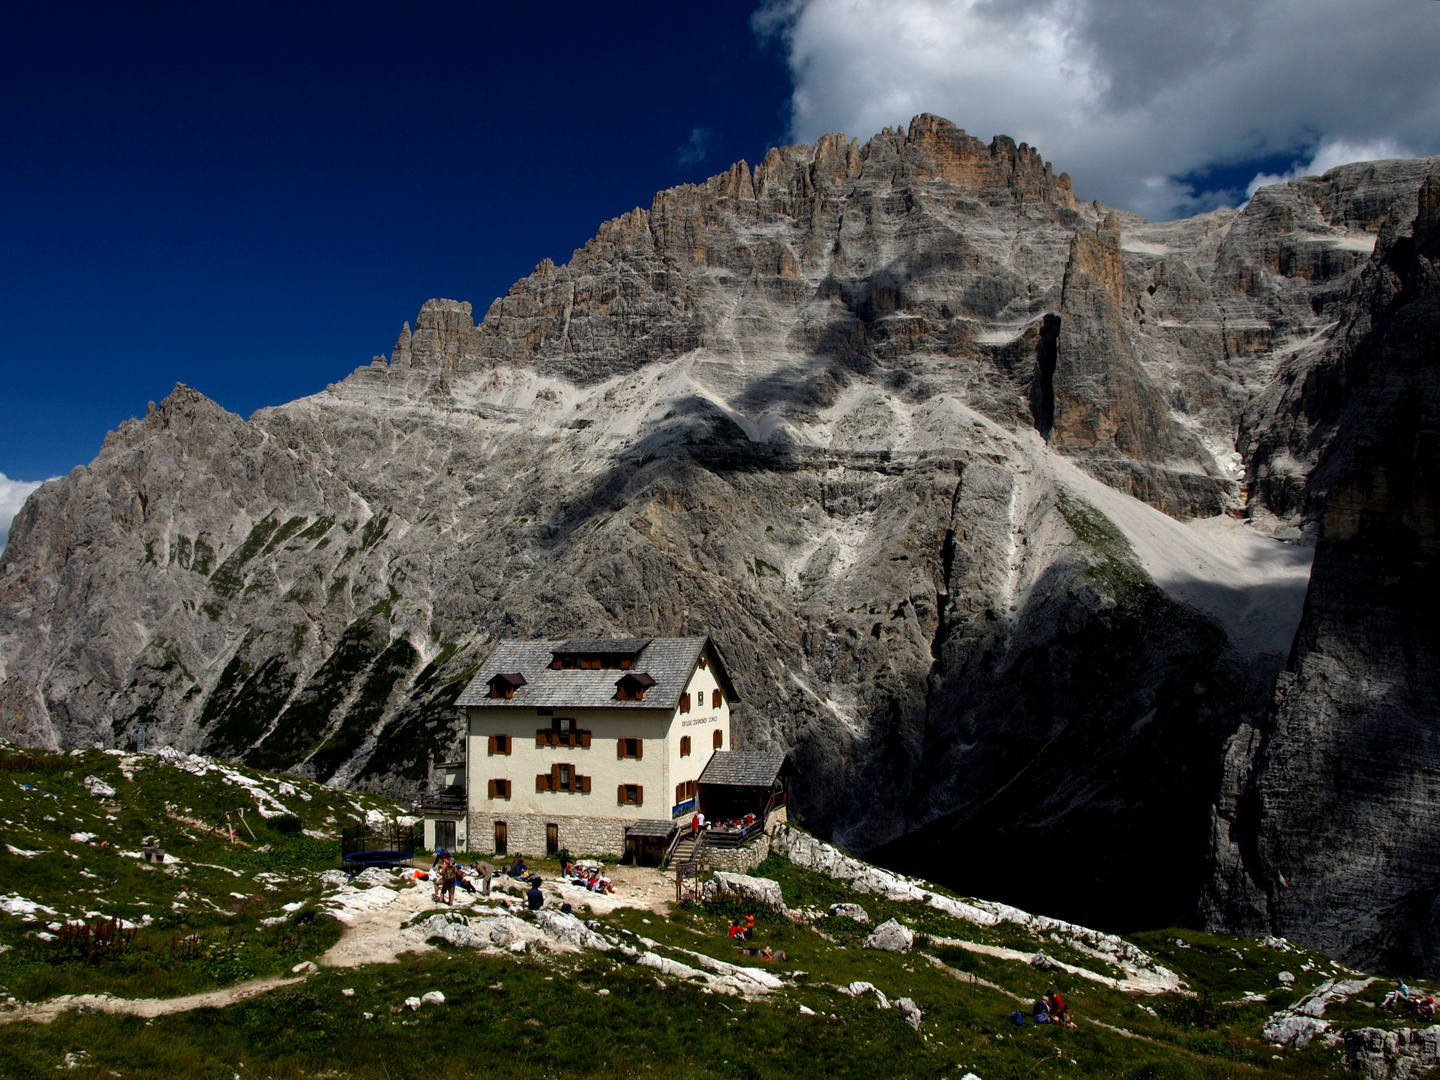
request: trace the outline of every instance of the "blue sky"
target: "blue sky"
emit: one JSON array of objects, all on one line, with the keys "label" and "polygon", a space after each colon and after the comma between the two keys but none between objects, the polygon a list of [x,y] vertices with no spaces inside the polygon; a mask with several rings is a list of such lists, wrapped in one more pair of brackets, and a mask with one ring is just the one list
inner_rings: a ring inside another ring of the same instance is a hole
[{"label": "blue sky", "polygon": [[545,256],[564,262],[603,220],[649,202],[657,189],[710,176],[740,157],[756,162],[768,146],[840,129],[863,139],[922,110],[942,113],[983,138],[1001,131],[1029,141],[1075,179],[1077,193],[1163,217],[1243,200],[1249,179],[1377,153],[1439,153],[1438,4],[1411,0],[1263,0],[1175,6],[1128,0],[782,0],[770,3],[474,5],[295,4],[9,4],[0,9],[0,146],[0,310],[4,377],[0,387],[0,531],[31,481],[61,474],[95,456],[105,433],[185,381],[240,414],[316,391],[392,345],[400,326],[432,295],[470,300],[479,312]]}]

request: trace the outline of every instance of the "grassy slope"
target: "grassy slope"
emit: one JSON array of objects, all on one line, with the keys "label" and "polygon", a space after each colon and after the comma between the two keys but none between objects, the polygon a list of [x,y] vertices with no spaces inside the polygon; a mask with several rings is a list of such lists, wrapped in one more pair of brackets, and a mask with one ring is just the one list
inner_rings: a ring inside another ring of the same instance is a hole
[{"label": "grassy slope", "polygon": [[[149,756],[121,756],[93,750],[68,756],[4,747],[0,749],[0,896],[24,898],[54,909],[33,919],[0,913],[0,993],[35,1002],[64,993],[107,992],[124,997],[174,997],[280,972],[327,949],[339,936],[339,923],[313,909],[318,884],[310,870],[337,866],[339,825],[371,807],[394,810],[387,800],[335,791],[291,777],[281,778],[230,766],[198,776]],[[79,958],[61,942],[42,939],[61,923],[79,921],[93,925],[101,915],[138,925],[133,946],[97,962]],[[273,831],[258,811],[257,798],[234,777],[258,778],[270,796],[265,805],[289,809],[314,836]],[[180,861],[160,868],[121,852],[138,853],[147,834],[160,837],[165,851]],[[244,844],[231,844],[204,826],[224,821],[228,810]],[[115,789],[115,799],[96,798],[85,789],[87,776],[95,776]],[[267,928],[260,920],[279,916],[284,920]],[[281,783],[289,783],[295,794],[279,794]],[[94,834],[90,841],[71,840],[76,834]]]},{"label": "grassy slope", "polygon": [[[1325,957],[1190,931],[1160,931],[1136,936],[1137,943],[1184,976],[1200,996],[1143,998],[964,950],[931,946],[901,956],[861,949],[864,928],[847,920],[820,920],[812,929],[758,911],[756,943],[786,950],[787,989],[754,1001],[708,993],[699,985],[662,979],[617,953],[551,957],[486,955],[448,949],[369,969],[331,971],[238,1005],[156,1019],[68,1014],[52,1023],[7,1025],[0,1043],[0,1076],[49,1077],[70,1053],[78,1077],[356,1077],[395,1078],[455,1070],[472,1076],[960,1077],[971,1070],[986,1080],[1064,1076],[1159,1077],[1341,1076],[1338,1051],[1317,1043],[1303,1051],[1277,1051],[1257,1039],[1264,1018],[1338,969]],[[222,946],[234,926],[254,919],[162,909],[167,889],[207,894],[223,908],[232,891],[262,896],[266,912],[315,895],[315,881],[295,868],[332,863],[334,848],[264,836],[277,848],[267,856],[185,833],[162,814],[164,803],[212,813],[241,799],[232,786],[147,764],[117,801],[126,803],[112,821],[78,785],[88,772],[121,786],[117,759],[91,754],[34,777],[61,798],[44,802],[10,784],[0,803],[6,818],[23,809],[29,833],[7,828],[7,842],[53,854],[29,860],[8,855],[5,890],[42,899],[64,889],[97,885],[72,870],[81,865],[115,883],[104,910],[157,919],[148,968],[53,964],[17,918],[0,915],[0,936],[17,948],[0,956],[2,979],[40,992],[106,985],[157,996],[239,978],[228,961],[177,968],[164,962],[179,921]],[[859,900],[876,920],[894,916],[929,934],[1065,955],[1063,943],[1010,926],[977,929],[920,904],[884,901],[773,858],[759,872],[777,878],[795,908]],[[745,963],[725,936],[727,907],[675,907],[669,916],[627,909],[599,918],[601,932],[632,944],[643,935],[674,959],[693,962],[680,948]],[[165,819],[168,844],[190,869],[183,879],[86,846],[81,861],[55,855],[71,827],[112,829],[127,848]],[[1078,1031],[1013,1025],[1006,1014],[1050,985],[1067,994],[1081,1022]],[[246,971],[280,970],[324,947],[326,918],[320,915],[300,947],[285,951],[247,931]],[[834,988],[855,980],[872,982],[892,998],[909,995],[925,1013],[921,1033],[910,1030],[898,1010],[878,1011],[873,996],[850,998]],[[290,781],[313,797],[285,801],[316,827],[349,810],[352,796]],[[1394,1023],[1359,999],[1330,1014],[1349,1023]],[[399,1008],[406,997],[440,989],[448,1001],[413,1013]],[[263,863],[290,877],[271,893],[254,880]],[[233,866],[244,878],[199,868],[194,860]],[[1250,991],[1269,995],[1265,1003],[1225,1005]],[[1298,977],[1291,988],[1276,979],[1283,968]],[[1364,997],[1377,1001],[1385,986],[1377,985]]]}]

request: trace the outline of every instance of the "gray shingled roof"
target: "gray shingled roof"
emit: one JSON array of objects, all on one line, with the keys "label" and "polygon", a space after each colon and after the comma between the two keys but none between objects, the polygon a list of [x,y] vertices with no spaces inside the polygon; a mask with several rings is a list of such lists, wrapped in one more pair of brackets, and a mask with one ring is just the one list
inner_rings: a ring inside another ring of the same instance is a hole
[{"label": "gray shingled roof", "polygon": [[[550,667],[554,652],[580,651],[572,648],[575,642],[502,640],[457,701],[458,707],[498,707],[674,709],[709,639],[700,637],[637,639],[646,642],[629,672],[616,669],[603,670],[570,668],[557,670]],[[640,701],[616,700],[616,683],[626,673],[647,673],[657,682]],[[501,672],[520,672],[527,681],[511,698],[492,699],[488,695],[489,679]],[[717,677],[733,703],[737,699],[714,644],[709,646]],[[587,651],[601,642],[584,642]],[[620,639],[630,646],[635,639]]]},{"label": "gray shingled roof", "polygon": [[675,822],[670,820],[642,819],[627,827],[626,835],[632,837],[647,837],[668,838],[677,826]]},{"label": "gray shingled roof", "polygon": [[698,784],[716,784],[734,786],[770,788],[778,778],[785,763],[786,755],[783,751],[730,751],[720,750],[714,752],[698,780]]},{"label": "gray shingled roof", "polygon": [[654,638],[638,638],[573,639],[558,643],[555,651],[568,653],[615,654],[636,653],[643,650]]}]

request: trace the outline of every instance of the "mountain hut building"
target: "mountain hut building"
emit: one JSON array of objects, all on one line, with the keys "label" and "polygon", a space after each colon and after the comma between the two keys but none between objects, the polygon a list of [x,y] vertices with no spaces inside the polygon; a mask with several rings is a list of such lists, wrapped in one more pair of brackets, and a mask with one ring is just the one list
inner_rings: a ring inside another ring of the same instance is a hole
[{"label": "mountain hut building", "polygon": [[[456,846],[491,855],[556,853],[629,855],[651,862],[699,806],[707,768],[719,758],[746,759],[753,755],[732,753],[732,707],[739,699],[718,649],[708,637],[502,641],[458,699],[467,721],[463,824],[455,826]],[[760,783],[738,793],[725,788],[721,771],[705,791],[726,804],[767,806],[778,788],[782,754],[773,763],[743,770],[746,783]],[[423,804],[427,845],[433,847],[455,818],[454,801],[444,808],[433,797]]]}]

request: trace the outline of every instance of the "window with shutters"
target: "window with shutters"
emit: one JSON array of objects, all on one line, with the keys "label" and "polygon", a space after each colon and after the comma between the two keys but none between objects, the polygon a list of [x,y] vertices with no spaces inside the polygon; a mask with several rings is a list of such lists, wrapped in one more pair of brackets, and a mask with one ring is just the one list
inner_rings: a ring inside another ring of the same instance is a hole
[{"label": "window with shutters", "polygon": [[682,736],[680,742],[680,757],[689,756],[691,753],[691,736]]},{"label": "window with shutters", "polygon": [[723,700],[721,691],[718,687],[712,690],[712,708],[720,708]]},{"label": "window with shutters", "polygon": [[697,782],[693,780],[677,784],[676,789],[676,803],[682,803],[688,800],[696,797],[698,788]]},{"label": "window with shutters", "polygon": [[621,759],[629,758],[638,760],[643,757],[643,739],[637,738],[623,738],[617,740],[617,757]]},{"label": "window with shutters", "polygon": [[588,793],[591,789],[591,777],[578,774],[574,765],[557,763],[551,767],[550,773],[537,774],[536,789],[539,792],[549,791],[554,792]]},{"label": "window with shutters", "polygon": [[507,779],[495,778],[488,781],[488,798],[493,799],[509,799],[512,795],[511,781]]},{"label": "window with shutters", "polygon": [[687,713],[691,711],[691,694],[687,692],[681,696],[679,711],[682,713]]},{"label": "window with shutters", "polygon": [[717,750],[722,749],[724,740],[723,731],[718,729],[713,732],[713,748]]},{"label": "window with shutters", "polygon": [[488,742],[488,752],[492,755],[508,755],[512,753],[511,736],[507,735],[490,735]]},{"label": "window with shutters", "polygon": [[631,805],[638,806],[643,805],[643,786],[635,784],[618,784],[617,799],[618,805]]},{"label": "window with shutters", "polygon": [[556,717],[552,719],[550,727],[538,729],[536,733],[536,748],[553,747],[586,748],[591,745],[591,731],[578,729],[574,718]]}]

